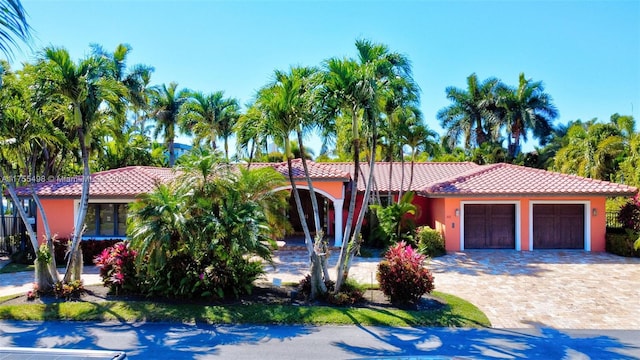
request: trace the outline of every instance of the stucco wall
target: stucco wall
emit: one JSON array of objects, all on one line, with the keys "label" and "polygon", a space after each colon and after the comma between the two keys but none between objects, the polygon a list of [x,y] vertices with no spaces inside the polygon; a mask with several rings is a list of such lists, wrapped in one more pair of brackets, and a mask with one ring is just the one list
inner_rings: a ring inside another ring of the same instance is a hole
[{"label": "stucco wall", "polygon": [[[432,215],[428,221],[429,225],[441,231],[445,238],[445,244],[447,251],[461,251],[461,224],[463,215],[462,206],[464,202],[514,202],[518,204],[518,213],[519,226],[516,236],[520,250],[526,251],[531,250],[532,237],[531,210],[532,203],[539,202],[561,203],[576,202],[585,202],[587,214],[588,227],[590,232],[588,246],[591,251],[598,252],[605,251],[606,216],[605,197],[540,197],[536,198],[462,198],[430,199],[430,211]],[[460,215],[455,215],[457,210]]]},{"label": "stucco wall", "polygon": [[[74,203],[73,199],[41,199],[42,204],[49,224],[52,235],[56,235],[59,238],[70,238],[73,231],[74,215]],[[37,217],[37,232],[38,240],[41,244],[45,239],[45,230],[42,217],[38,212]]]}]

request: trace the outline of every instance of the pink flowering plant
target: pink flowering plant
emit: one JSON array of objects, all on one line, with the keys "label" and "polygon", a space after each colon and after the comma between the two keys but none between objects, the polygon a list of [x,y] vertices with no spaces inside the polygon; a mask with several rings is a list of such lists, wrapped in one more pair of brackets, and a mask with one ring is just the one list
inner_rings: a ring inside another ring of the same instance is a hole
[{"label": "pink flowering plant", "polygon": [[135,260],[137,255],[136,251],[130,248],[129,243],[123,241],[103,250],[99,255],[95,257],[94,262],[100,270],[100,275],[102,279],[104,286],[109,287],[111,293],[117,294],[134,293],[138,292],[138,283],[135,265]]},{"label": "pink flowering plant", "polygon": [[434,278],[430,271],[424,267],[425,256],[420,253],[404,242],[400,242],[388,249],[383,259],[378,266],[377,279],[384,294],[389,297],[390,301],[395,304],[404,305],[416,305],[424,294],[432,292],[434,288]]}]

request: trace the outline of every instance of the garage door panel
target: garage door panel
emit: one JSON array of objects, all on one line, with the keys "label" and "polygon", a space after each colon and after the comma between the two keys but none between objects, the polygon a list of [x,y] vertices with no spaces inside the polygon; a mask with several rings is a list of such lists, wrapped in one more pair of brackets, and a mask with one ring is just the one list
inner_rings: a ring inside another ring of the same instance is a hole
[{"label": "garage door panel", "polygon": [[492,248],[499,249],[511,249],[515,248],[515,204],[464,204],[464,238],[465,248],[472,249]]},{"label": "garage door panel", "polygon": [[533,209],[533,237],[534,249],[584,249],[584,204],[534,204]]}]

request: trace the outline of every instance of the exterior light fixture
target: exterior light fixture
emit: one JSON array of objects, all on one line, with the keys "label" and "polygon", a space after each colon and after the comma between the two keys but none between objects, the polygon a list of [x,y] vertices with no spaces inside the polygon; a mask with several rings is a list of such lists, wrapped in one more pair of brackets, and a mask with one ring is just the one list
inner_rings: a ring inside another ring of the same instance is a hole
[{"label": "exterior light fixture", "polygon": [[594,217],[597,216],[597,210],[598,209],[594,208],[592,209],[592,213]]},{"label": "exterior light fixture", "polygon": [[455,216],[458,217],[460,216],[460,211],[457,207],[455,210]]}]

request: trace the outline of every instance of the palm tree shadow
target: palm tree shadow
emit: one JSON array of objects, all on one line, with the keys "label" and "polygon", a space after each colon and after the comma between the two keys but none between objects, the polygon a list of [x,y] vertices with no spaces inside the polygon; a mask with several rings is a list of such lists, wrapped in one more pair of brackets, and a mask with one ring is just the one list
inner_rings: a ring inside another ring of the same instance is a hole
[{"label": "palm tree shadow", "polygon": [[352,345],[345,341],[336,342],[332,344],[357,357],[378,358],[413,356],[425,356],[431,358],[435,356],[453,357],[506,358],[545,358],[552,359],[571,358],[616,359],[629,360],[637,358],[628,354],[633,351],[638,352],[640,348],[622,342],[615,338],[607,336],[571,335],[562,331],[538,325],[537,329],[531,332],[494,329],[432,328],[418,328],[358,327],[382,344],[376,348]]},{"label": "palm tree shadow", "polygon": [[146,358],[152,358],[155,354],[159,358],[169,358],[176,359],[201,355],[218,355],[222,345],[256,344],[271,340],[284,340],[307,335],[319,330],[309,327],[272,327],[252,325],[222,325],[169,323],[73,322],[25,322],[3,321],[0,333],[0,345],[15,347],[81,349],[123,351],[129,356],[142,355]]}]

